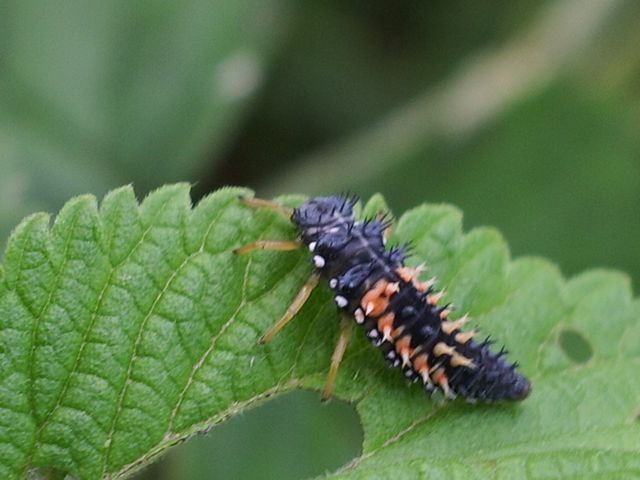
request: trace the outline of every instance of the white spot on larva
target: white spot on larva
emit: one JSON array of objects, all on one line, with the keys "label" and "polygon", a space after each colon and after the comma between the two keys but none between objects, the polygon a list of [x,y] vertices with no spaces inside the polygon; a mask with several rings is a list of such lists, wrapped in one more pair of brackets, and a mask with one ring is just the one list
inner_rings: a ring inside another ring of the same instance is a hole
[{"label": "white spot on larva", "polygon": [[365,316],[363,311],[359,308],[355,310],[354,315],[355,321],[359,324],[360,324],[364,323],[365,319]]},{"label": "white spot on larva", "polygon": [[412,369],[406,369],[404,373],[407,378],[410,378],[413,374],[414,373]]},{"label": "white spot on larva", "polygon": [[387,358],[391,360],[394,360],[396,357],[396,352],[394,350],[390,350],[387,354]]},{"label": "white spot on larva", "polygon": [[325,259],[321,256],[317,255],[313,257],[313,261],[314,265],[318,268],[323,268],[325,265]]},{"label": "white spot on larva", "polygon": [[335,300],[336,305],[340,308],[343,308],[347,306],[348,302],[348,301],[345,297],[341,296],[336,296],[334,300]]},{"label": "white spot on larva", "polygon": [[338,281],[336,278],[332,278],[331,280],[330,278],[329,284],[330,288],[335,289],[337,287]]},{"label": "white spot on larva", "polygon": [[317,242],[310,242],[308,246],[309,251],[312,252],[314,251],[317,245]]},{"label": "white spot on larva", "polygon": [[216,67],[214,75],[214,86],[219,95],[228,101],[234,101],[246,98],[251,95],[255,91],[262,81],[263,77],[263,69],[260,59],[255,53],[246,51],[239,51],[224,60]]},{"label": "white spot on larva", "polygon": [[368,331],[367,334],[368,337],[374,339],[372,338],[377,338],[379,335],[378,331],[376,329],[372,329]]},{"label": "white spot on larva", "polygon": [[399,359],[395,359],[393,363],[393,367],[398,367],[400,365],[400,361]]}]

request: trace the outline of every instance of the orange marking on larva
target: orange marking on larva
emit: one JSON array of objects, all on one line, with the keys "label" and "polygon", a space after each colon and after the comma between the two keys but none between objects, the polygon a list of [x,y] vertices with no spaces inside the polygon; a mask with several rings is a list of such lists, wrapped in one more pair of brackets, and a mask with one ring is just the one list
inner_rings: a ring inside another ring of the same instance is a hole
[{"label": "orange marking on larva", "polygon": [[403,333],[405,329],[405,326],[402,325],[392,331],[392,338],[395,340],[397,340]]},{"label": "orange marking on larva", "polygon": [[364,294],[362,303],[364,304],[367,298],[375,299],[380,296],[385,289],[388,283],[385,279],[381,279],[369,290]]},{"label": "orange marking on larva", "polygon": [[444,379],[446,382],[447,378],[445,372],[443,368],[439,367],[440,368],[436,368],[432,375],[433,379],[436,384],[440,384]]},{"label": "orange marking on larva", "polygon": [[436,280],[435,277],[423,282],[420,282],[416,280],[413,281],[413,285],[416,290],[423,293],[428,291],[432,288],[435,283]]},{"label": "orange marking on larva", "polygon": [[452,367],[463,366],[472,369],[476,367],[472,360],[462,355],[457,353],[453,353],[450,363]]},{"label": "orange marking on larva", "polygon": [[412,350],[411,355],[412,359],[416,358],[417,356],[423,352],[424,348],[424,346],[422,345],[418,345],[417,347]]},{"label": "orange marking on larva", "polygon": [[391,342],[393,341],[391,334],[393,327],[393,322],[395,316],[393,312],[389,312],[378,319],[377,326],[378,330],[383,334],[383,340]]},{"label": "orange marking on larva", "polygon": [[398,353],[403,349],[410,349],[411,337],[409,334],[403,336],[395,341],[395,348]]},{"label": "orange marking on larva", "polygon": [[405,335],[396,341],[395,345],[395,349],[402,359],[402,365],[406,366],[410,364],[411,349],[410,345],[411,341],[411,335]]},{"label": "orange marking on larva", "polygon": [[453,398],[453,396],[449,386],[448,379],[443,368],[438,368],[434,373],[433,378],[434,382],[440,386],[444,393],[447,398]]},{"label": "orange marking on larva", "polygon": [[395,293],[399,292],[400,288],[399,287],[399,282],[396,282],[392,283],[388,283],[386,287],[384,292],[388,298],[389,297],[391,296]]},{"label": "orange marking on larva", "polygon": [[421,264],[416,267],[409,267],[407,266],[397,267],[396,272],[401,279],[407,283],[410,283],[415,281],[419,275],[425,268],[424,264]]},{"label": "orange marking on larva", "polygon": [[429,375],[429,357],[426,353],[422,353],[413,359],[413,368],[422,378],[422,382],[426,385],[434,385]]},{"label": "orange marking on larva", "polygon": [[413,369],[417,372],[422,375],[426,374],[428,377],[428,371],[429,369],[427,359],[428,361],[428,354],[424,353],[413,358],[412,363],[413,361]]},{"label": "orange marking on larva", "polygon": [[445,334],[450,335],[455,331],[461,329],[469,321],[469,317],[466,315],[455,321],[450,321],[442,322],[441,329]]},{"label": "orange marking on larva", "polygon": [[391,283],[384,279],[381,279],[367,292],[363,296],[361,303],[362,308],[364,309],[367,316],[377,316],[383,313],[388,308],[389,302],[389,297],[399,289],[398,285],[394,283]]},{"label": "orange marking on larva", "polygon": [[433,385],[429,373],[428,358],[428,354],[423,354],[419,356],[414,360],[413,369],[420,375],[423,381],[423,384],[428,385]]},{"label": "orange marking on larva", "polygon": [[435,306],[444,295],[444,290],[427,296],[427,303],[433,306]]},{"label": "orange marking on larva", "polygon": [[470,331],[457,333],[454,338],[458,343],[463,344],[467,343],[468,341],[474,337],[477,333],[474,329]]},{"label": "orange marking on larva", "polygon": [[385,299],[379,298],[374,301],[363,303],[363,307],[365,308],[365,312],[366,316],[370,316],[375,317],[383,313],[387,309],[389,302]]},{"label": "orange marking on larva", "polygon": [[451,335],[457,328],[457,327],[454,322],[446,321],[441,323],[441,330],[447,335]]},{"label": "orange marking on larva", "polygon": [[441,368],[444,362],[442,361],[440,361],[435,364],[435,365],[430,367],[429,370],[429,374],[432,375],[437,370]]},{"label": "orange marking on larva", "polygon": [[372,302],[370,302],[365,305],[363,302],[362,306],[364,309],[365,316],[369,316],[373,311],[375,307],[375,304]]},{"label": "orange marking on larva", "polygon": [[404,267],[399,267],[395,270],[397,274],[403,281],[408,283],[412,281],[414,277],[414,269],[410,267],[402,266]]},{"label": "orange marking on larva", "polygon": [[443,342],[439,342],[434,346],[433,351],[435,356],[450,355],[454,355],[452,354],[456,351],[454,347],[450,346]]},{"label": "orange marking on larva", "polygon": [[423,282],[418,281],[418,277],[421,272],[424,271],[424,264],[422,264],[417,267],[413,268],[404,266],[396,269],[396,272],[403,281],[407,283],[411,283],[417,291],[421,292],[425,292],[431,288],[435,282],[435,277],[427,281]]},{"label": "orange marking on larva", "polygon": [[450,314],[452,310],[450,308],[446,308],[440,313],[440,317],[442,320],[446,320],[449,315]]}]

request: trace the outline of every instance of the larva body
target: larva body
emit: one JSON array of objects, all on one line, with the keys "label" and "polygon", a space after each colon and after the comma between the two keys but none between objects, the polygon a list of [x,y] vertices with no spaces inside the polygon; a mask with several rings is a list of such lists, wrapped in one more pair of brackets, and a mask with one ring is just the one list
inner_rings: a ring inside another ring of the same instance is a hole
[{"label": "larva body", "polygon": [[447,398],[461,397],[470,401],[493,402],[503,400],[522,400],[530,392],[530,383],[506,359],[503,351],[496,353],[490,350],[490,341],[476,342],[473,337],[474,332],[461,331],[467,319],[449,320],[449,307],[438,306],[439,294],[434,292],[432,282],[423,282],[418,279],[419,270],[404,266],[405,253],[402,248],[386,249],[384,239],[386,223],[376,220],[357,222],[352,211],[355,200],[341,196],[315,197],[294,210],[291,219],[299,231],[300,237],[312,253],[312,260],[316,269],[328,281],[338,308],[351,316],[392,366],[401,368],[405,376],[412,381],[422,383],[429,394],[439,388]]}]

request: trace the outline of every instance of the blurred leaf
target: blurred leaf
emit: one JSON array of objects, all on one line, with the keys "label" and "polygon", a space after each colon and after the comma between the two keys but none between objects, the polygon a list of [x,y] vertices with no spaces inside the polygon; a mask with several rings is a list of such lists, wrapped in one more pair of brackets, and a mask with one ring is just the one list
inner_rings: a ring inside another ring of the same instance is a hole
[{"label": "blurred leaf", "polygon": [[[463,142],[496,119],[514,103],[567,71],[570,65],[585,57],[586,48],[600,38],[599,34],[605,26],[611,27],[608,21],[625,0],[589,0],[585,3],[572,0],[563,0],[558,2],[546,2],[528,26],[508,41],[497,46],[480,50],[459,63],[453,74],[444,81],[425,89],[411,101],[400,105],[383,118],[368,119],[366,129],[349,136],[327,144],[307,155],[269,179],[260,179],[263,189],[273,193],[293,189],[313,193],[325,192],[328,184],[333,191],[350,188],[384,175],[410,158],[425,158],[424,151],[439,141]],[[351,101],[341,101],[341,107],[354,111]],[[342,113],[329,123],[339,125]],[[417,61],[410,68],[419,68],[421,62]],[[536,61],[522,62],[522,58],[530,58]],[[387,68],[392,75],[396,72],[394,68]],[[397,83],[395,77],[391,84]],[[298,121],[298,125],[307,123]]]},{"label": "blurred leaf", "polygon": [[[47,215],[37,214],[25,219],[10,238],[0,279],[0,474],[5,478],[19,477],[30,465],[84,478],[120,477],[144,465],[171,446],[276,393],[300,386],[319,388],[323,383],[337,324],[328,288],[317,289],[294,322],[266,347],[255,343],[262,332],[284,312],[311,269],[307,251],[280,254],[263,250],[238,258],[231,249],[257,238],[294,239],[294,228],[271,211],[254,212],[235,202],[240,189],[221,189],[191,208],[187,185],[180,184],[156,190],[139,207],[129,186],[109,193],[98,210],[93,197],[78,197],[67,203],[50,229]],[[552,265],[535,259],[509,260],[506,247],[496,231],[481,228],[462,235],[459,211],[447,206],[422,206],[402,216],[396,228],[396,241],[413,241],[418,258],[426,260],[460,311],[470,311],[486,331],[512,348],[525,373],[533,379],[533,395],[520,405],[474,406],[454,402],[441,405],[428,401],[420,388],[412,388],[358,335],[349,349],[339,375],[336,395],[355,402],[365,430],[364,454],[339,474],[356,477],[466,474],[480,478],[491,472],[510,479],[541,471],[605,476],[637,471],[640,389],[635,373],[640,355],[640,303],[632,300],[627,278],[612,273],[592,272],[565,283]],[[566,338],[579,338],[591,358],[576,357]],[[364,211],[375,211],[385,203],[379,196]]]},{"label": "blurred leaf", "polygon": [[532,252],[546,256],[558,262],[563,271],[573,275],[592,265],[606,265],[623,269],[632,275],[636,285],[640,285],[640,249],[634,247],[640,237],[640,216],[637,211],[640,203],[640,143],[638,139],[635,106],[614,97],[597,95],[565,80],[548,86],[513,105],[503,117],[464,142],[437,142],[410,155],[398,158],[394,165],[373,179],[349,187],[365,195],[382,189],[393,208],[404,209],[415,203],[416,198],[454,203],[462,208],[469,225],[480,225],[490,222],[501,229],[516,254]]},{"label": "blurred leaf", "polygon": [[[120,0],[98,1],[3,0],[0,6],[0,153],[2,172],[7,165],[19,175],[24,199],[48,209],[58,208],[70,195],[91,191],[101,194],[120,184],[134,182],[142,192],[158,184],[182,178],[193,179],[224,150],[255,92],[262,84],[287,20],[284,0],[241,0],[166,2],[154,0],[135,2]],[[0,225],[0,235],[21,218],[9,210],[1,216],[12,218],[10,223]]]},{"label": "blurred leaf", "polygon": [[[282,178],[283,163],[347,136],[362,128],[367,128],[378,119],[422,93],[426,87],[459,69],[461,60],[489,46],[501,43],[525,26],[546,3],[536,0],[477,2],[470,0],[457,1],[455,11],[447,1],[413,2],[390,2],[383,0],[351,1],[331,0],[321,2],[304,0],[294,4],[297,8],[289,40],[258,105],[256,113],[242,132],[242,138],[234,147],[234,153],[241,158],[228,168],[236,169],[233,176],[250,185],[265,181],[264,172],[279,171],[275,179],[282,192],[291,190]],[[252,169],[243,168],[248,164],[255,165]]]}]

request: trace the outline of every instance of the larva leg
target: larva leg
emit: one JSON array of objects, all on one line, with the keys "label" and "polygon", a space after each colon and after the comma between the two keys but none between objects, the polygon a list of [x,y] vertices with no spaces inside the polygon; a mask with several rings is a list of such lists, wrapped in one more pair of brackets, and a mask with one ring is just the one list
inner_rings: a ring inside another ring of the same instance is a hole
[{"label": "larva leg", "polygon": [[295,315],[302,307],[309,297],[313,290],[318,284],[320,277],[318,273],[314,272],[303,286],[285,313],[260,339],[260,343],[264,344],[271,340]]},{"label": "larva leg", "polygon": [[233,253],[237,255],[241,255],[249,253],[255,250],[269,250],[286,251],[297,250],[303,246],[302,242],[298,241],[274,240],[276,241],[268,240],[261,240],[259,241],[255,241],[233,250]]},{"label": "larva leg", "polygon": [[[299,249],[304,245],[299,241],[284,241],[260,240],[248,244],[233,250],[233,253],[237,255],[247,254],[255,250],[268,250],[287,251]],[[254,208],[265,208],[274,210],[288,219],[292,216],[293,209],[285,207],[276,202],[267,200],[240,196],[239,201],[245,205]]]},{"label": "larva leg", "polygon": [[327,401],[332,395],[337,374],[339,366],[341,362],[346,349],[348,345],[351,333],[352,321],[349,319],[343,316],[340,323],[340,331],[331,360],[330,367],[322,393],[321,397],[321,401]]},{"label": "larva leg", "polygon": [[273,210],[277,212],[281,215],[285,217],[286,219],[290,219],[293,213],[293,209],[282,205],[276,202],[271,201],[257,198],[252,198],[242,196],[238,197],[240,202],[245,205],[254,208],[265,208]]}]

